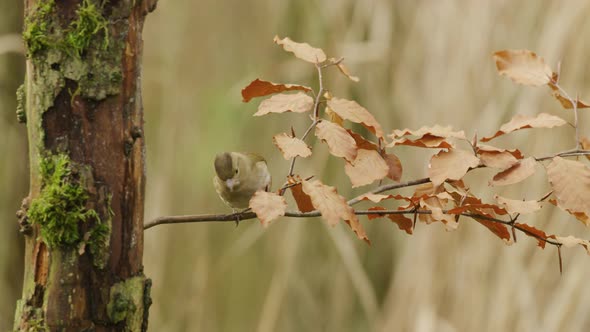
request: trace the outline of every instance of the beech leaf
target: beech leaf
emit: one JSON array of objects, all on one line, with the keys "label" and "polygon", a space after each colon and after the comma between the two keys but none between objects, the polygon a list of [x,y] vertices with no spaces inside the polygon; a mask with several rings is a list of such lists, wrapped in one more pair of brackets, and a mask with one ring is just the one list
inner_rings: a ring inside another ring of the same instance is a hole
[{"label": "beech leaf", "polygon": [[319,48],[315,48],[311,46],[307,43],[300,43],[292,41],[290,38],[286,37],[282,39],[277,36],[275,36],[273,41],[277,44],[282,46],[284,50],[288,52],[292,52],[296,57],[305,61],[316,64],[324,62],[327,58],[323,50]]},{"label": "beech leaf", "polygon": [[517,130],[532,128],[552,128],[557,126],[561,126],[567,124],[567,122],[561,118],[557,116],[551,115],[546,113],[542,113],[534,117],[526,115],[522,115],[518,114],[512,118],[510,122],[503,124],[500,128],[493,136],[485,137],[481,139],[482,142],[486,142],[491,140],[499,136],[510,133]]},{"label": "beech leaf", "polygon": [[509,168],[517,163],[519,159],[522,159],[523,157],[520,151],[516,149],[508,150],[494,147],[486,145],[481,144],[477,146],[477,153],[483,165],[488,167],[501,169],[503,170]]},{"label": "beech leaf", "polygon": [[473,153],[464,150],[450,149],[447,151],[441,151],[432,157],[428,169],[428,175],[433,184],[437,186],[443,183],[448,179],[453,180],[460,180],[467,172],[471,168],[477,167],[479,164],[479,159],[473,155]]},{"label": "beech leaf", "polygon": [[587,217],[580,218],[581,215],[577,215],[574,213],[581,213],[587,216],[590,215],[590,168],[579,161],[568,160],[560,157],[554,157],[551,162],[546,167],[548,179],[557,199],[557,205],[561,208],[573,214],[586,225],[590,227],[590,222]]},{"label": "beech leaf", "polygon": [[310,197],[305,193],[303,192],[301,183],[294,184],[294,180],[290,177],[289,183],[294,185],[290,187],[291,192],[293,197],[300,212],[310,212],[314,210],[314,207]]},{"label": "beech leaf", "polygon": [[522,214],[530,214],[535,212],[541,209],[541,203],[537,201],[533,200],[526,201],[520,200],[515,200],[502,197],[496,194],[494,197],[498,203],[503,207],[510,213],[517,214],[515,213]]},{"label": "beech leaf", "polygon": [[536,162],[534,158],[530,157],[520,161],[509,168],[499,173],[497,173],[489,183],[490,186],[501,186],[513,184],[520,182],[527,178],[535,173],[535,168]]},{"label": "beech leaf", "polygon": [[341,157],[350,162],[354,161],[357,155],[357,146],[355,141],[345,129],[327,120],[323,120],[317,124],[315,132],[316,136],[327,144],[331,154],[337,157]]},{"label": "beech leaf", "polygon": [[355,160],[351,163],[346,163],[345,168],[345,172],[351,180],[352,186],[353,188],[370,184],[387,176],[389,171],[389,167],[385,161],[376,150],[371,150],[359,149]]},{"label": "beech leaf", "polygon": [[[399,229],[404,231],[411,236],[413,233],[413,221],[403,215],[399,214],[388,214],[384,215],[378,214],[369,214],[368,217],[369,220],[385,217],[389,219],[397,225]],[[380,211],[386,209],[383,207],[378,206],[374,207],[368,209],[371,211]]]},{"label": "beech leaf", "polygon": [[261,116],[270,113],[280,113],[289,112],[302,113],[312,110],[314,102],[313,98],[302,92],[294,94],[278,94],[266,99],[260,103],[258,110],[253,116]]},{"label": "beech leaf", "polygon": [[304,141],[298,138],[289,136],[285,133],[274,135],[273,139],[273,143],[278,147],[282,154],[285,159],[288,160],[294,157],[299,156],[305,158],[311,156],[312,153],[311,150]]},{"label": "beech leaf", "polygon": [[[580,139],[580,144],[583,150],[590,150],[590,140],[588,137],[584,136],[583,135]],[[589,160],[590,160],[590,155],[586,155],[585,157]]]},{"label": "beech leaf", "polygon": [[493,53],[498,73],[506,76],[516,83],[531,86],[540,86],[550,82],[553,73],[550,67],[544,62],[543,58],[528,50],[504,50]]},{"label": "beech leaf", "polygon": [[[574,105],[570,100],[564,96],[562,96],[558,89],[556,89],[552,91],[552,96],[558,100],[564,109],[573,109],[573,105]],[[590,105],[586,104],[586,103],[579,100],[576,101],[576,107],[577,109],[588,108],[590,107]]]},{"label": "beech leaf", "polygon": [[335,97],[327,101],[328,106],[343,119],[356,123],[362,124],[364,126],[379,138],[385,137],[381,126],[372,114],[366,109],[358,104],[357,102],[344,99],[336,98]]},{"label": "beech leaf", "polygon": [[387,177],[394,181],[399,182],[401,179],[403,170],[401,162],[399,158],[394,154],[389,153],[391,154],[385,154],[383,157],[385,161],[388,166],[388,170]]},{"label": "beech leaf", "polygon": [[[462,131],[454,132],[450,126],[444,127],[437,125],[432,127],[424,126],[417,130],[405,129],[401,130],[395,129],[389,136],[393,141],[386,146],[391,147],[398,145],[404,145],[427,148],[452,148],[453,144],[446,138],[466,139],[464,132]],[[404,136],[413,136],[418,137],[413,140]]]},{"label": "beech leaf", "polygon": [[534,238],[538,241],[537,244],[540,248],[544,249],[546,245],[546,241],[541,240],[535,237],[534,235],[538,236],[544,239],[548,239],[549,237],[545,232],[527,224],[517,223],[514,224],[524,229],[528,232],[524,232],[526,235]]},{"label": "beech leaf", "polygon": [[307,194],[311,199],[313,205],[322,215],[329,225],[333,226],[337,224],[340,219],[347,220],[355,218],[354,210],[349,206],[344,198],[338,194],[335,188],[324,184],[317,180],[310,181],[302,180],[303,192]]},{"label": "beech leaf", "polygon": [[573,247],[579,245],[583,247],[586,251],[589,256],[590,254],[590,242],[586,240],[579,239],[572,236],[562,237],[557,237],[556,235],[555,240],[568,248]]},{"label": "beech leaf", "polygon": [[263,191],[257,191],[252,197],[248,205],[257,216],[260,220],[263,226],[266,227],[270,224],[270,222],[279,217],[284,216],[287,206],[287,204],[284,197],[279,195],[275,193]]},{"label": "beech leaf", "polygon": [[258,79],[256,79],[243,89],[242,89],[241,93],[243,98],[243,102],[249,102],[252,98],[259,97],[282,92],[286,91],[301,90],[307,92],[312,91],[312,89],[308,87],[294,84],[281,84],[265,81]]}]

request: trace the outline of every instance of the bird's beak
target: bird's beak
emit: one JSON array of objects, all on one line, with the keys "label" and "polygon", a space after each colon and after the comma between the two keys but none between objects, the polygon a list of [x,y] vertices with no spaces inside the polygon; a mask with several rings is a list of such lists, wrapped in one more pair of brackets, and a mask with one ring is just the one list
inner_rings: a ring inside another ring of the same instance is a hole
[{"label": "bird's beak", "polygon": [[227,188],[231,191],[233,191],[234,187],[238,185],[239,185],[239,180],[232,178],[225,180]]}]

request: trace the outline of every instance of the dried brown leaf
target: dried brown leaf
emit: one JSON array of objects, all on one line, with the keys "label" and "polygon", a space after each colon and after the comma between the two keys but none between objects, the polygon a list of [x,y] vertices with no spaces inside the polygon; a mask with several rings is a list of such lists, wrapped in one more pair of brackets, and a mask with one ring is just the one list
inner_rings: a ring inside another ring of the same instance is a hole
[{"label": "dried brown leaf", "polygon": [[520,200],[515,200],[502,197],[498,195],[493,196],[499,204],[507,211],[510,213],[526,214],[530,214],[540,210],[542,206],[540,202],[533,200],[526,201]]},{"label": "dried brown leaf", "polygon": [[370,201],[376,203],[378,203],[384,200],[386,200],[394,197],[393,195],[389,195],[377,194],[368,193],[361,195],[359,198],[359,200],[364,201]]},{"label": "dried brown leaf", "polygon": [[349,220],[356,218],[354,211],[347,203],[343,196],[338,194],[335,188],[324,184],[317,180],[310,181],[302,180],[303,192],[307,194],[310,198],[314,207],[321,212],[323,218],[327,221],[329,225],[336,225],[340,219]]},{"label": "dried brown leaf", "polygon": [[508,150],[494,147],[486,145],[481,144],[477,146],[477,153],[483,165],[488,167],[501,169],[503,170],[509,168],[517,163],[518,159],[522,159],[523,157],[522,153],[516,149]]},{"label": "dried brown leaf", "polygon": [[312,153],[311,150],[304,141],[298,138],[289,136],[285,133],[274,135],[273,142],[279,149],[286,160],[290,159],[297,156],[305,158],[311,156]]},{"label": "dried brown leaf", "polygon": [[266,227],[270,224],[270,222],[279,217],[284,216],[287,206],[287,204],[283,196],[281,196],[275,193],[263,191],[257,191],[252,197],[248,205],[257,216],[260,220],[263,226]]},{"label": "dried brown leaf", "polygon": [[329,120],[334,123],[340,126],[342,126],[344,120],[330,108],[326,106],[325,108],[325,112],[328,117]]},{"label": "dried brown leaf", "polygon": [[550,82],[553,73],[550,67],[544,62],[543,58],[528,50],[504,50],[493,53],[498,73],[506,76],[516,83],[531,86],[540,86]]},{"label": "dried brown leaf", "polygon": [[377,144],[354,132],[352,130],[346,129],[347,131],[350,135],[355,141],[358,148],[359,149],[374,150],[378,151],[379,149]]},{"label": "dried brown leaf", "polygon": [[[424,126],[417,130],[405,129],[401,130],[395,129],[389,136],[393,141],[386,146],[391,147],[398,145],[404,145],[428,148],[453,148],[453,143],[447,140],[449,138],[466,139],[464,132],[462,131],[454,132],[450,126],[444,127],[437,125],[432,127]],[[403,136],[415,136],[415,139],[411,139]]]},{"label": "dried brown leaf", "polygon": [[314,102],[312,97],[302,92],[294,94],[277,94],[261,102],[254,116],[261,116],[270,113],[280,113],[289,112],[302,113],[310,111],[313,107]]},{"label": "dried brown leaf", "polygon": [[356,123],[362,124],[364,126],[379,138],[382,138],[384,134],[381,126],[372,114],[366,109],[354,101],[347,100],[334,97],[327,102],[328,106],[343,119]]},{"label": "dried brown leaf", "polygon": [[503,240],[504,240],[505,244],[509,245],[512,244],[510,233],[507,226],[503,224],[483,219],[475,217],[471,217],[490,230],[493,233]]},{"label": "dried brown leaf", "polygon": [[527,178],[535,173],[535,168],[536,162],[534,158],[530,157],[520,161],[509,168],[499,173],[497,173],[489,183],[489,185],[494,186],[501,186],[513,184],[520,182]]},{"label": "dried brown leaf", "polygon": [[[590,150],[590,140],[588,137],[584,136],[582,136],[580,140],[580,144],[583,150]],[[590,160],[590,155],[586,155],[585,157],[589,160]]]},{"label": "dried brown leaf", "polygon": [[383,157],[385,161],[388,166],[388,170],[387,177],[394,181],[399,182],[401,179],[403,170],[401,162],[399,158],[394,154],[390,153],[391,154],[385,154]]},{"label": "dried brown leaf", "polygon": [[355,160],[351,163],[346,163],[345,168],[345,172],[351,180],[352,186],[353,188],[370,184],[387,176],[389,169],[387,164],[377,151],[371,150],[359,149]]},{"label": "dried brown leaf", "polygon": [[448,179],[453,180],[460,180],[467,172],[471,168],[477,167],[479,164],[479,159],[473,155],[473,153],[464,150],[450,149],[447,151],[441,151],[432,157],[428,169],[428,174],[430,179],[435,186],[437,186],[443,183]]},{"label": "dried brown leaf", "polygon": [[587,217],[590,213],[590,168],[579,161],[568,160],[560,157],[554,157],[551,162],[546,167],[548,179],[552,187],[553,192],[557,199],[557,205],[561,208],[573,214],[586,225],[590,227],[590,222]]},{"label": "dried brown leaf", "polygon": [[[379,218],[386,217],[396,224],[400,230],[404,230],[407,234],[412,235],[413,233],[413,221],[403,215],[397,214],[388,214],[384,215],[378,214],[369,214],[367,219],[371,220]],[[371,211],[381,211],[386,209],[383,207],[378,206],[374,207],[368,209]]]},{"label": "dried brown leaf", "polygon": [[538,237],[540,237],[544,239],[547,239],[551,236],[548,236],[545,232],[527,224],[517,223],[514,224],[528,231],[523,233],[527,235],[536,239],[538,243],[537,244],[540,248],[544,249],[546,245],[546,242],[537,238]]},{"label": "dried brown leaf", "polygon": [[351,81],[358,82],[359,82],[360,79],[356,76],[351,75],[351,74],[347,67],[341,62],[337,64],[337,66],[341,73],[351,80]]},{"label": "dried brown leaf", "polygon": [[288,52],[292,52],[296,57],[305,61],[316,64],[326,61],[327,57],[323,50],[319,48],[315,48],[311,46],[307,43],[300,43],[292,41],[290,38],[286,37],[282,39],[276,35],[273,41],[277,44],[282,46],[284,50]]},{"label": "dried brown leaf", "polygon": [[260,97],[272,94],[279,93],[287,91],[299,90],[307,92],[312,91],[312,89],[308,87],[294,84],[280,84],[262,80],[256,79],[247,86],[241,92],[243,98],[243,102],[249,102],[253,98]]},{"label": "dried brown leaf", "polygon": [[[558,100],[564,109],[573,109],[573,105],[574,105],[571,100],[561,94],[558,89],[556,89],[552,91],[552,96]],[[579,109],[585,108],[589,108],[590,106],[584,102],[577,100],[576,103],[576,108]],[[551,83],[550,86],[552,86]]]},{"label": "dried brown leaf", "polygon": [[589,256],[590,254],[590,242],[588,241],[573,237],[574,236],[560,237],[556,236],[555,238],[556,242],[560,243],[566,247],[570,248],[578,245],[583,246]]},{"label": "dried brown leaf", "polygon": [[438,125],[431,126],[433,127],[424,126],[416,130],[412,130],[407,128],[402,130],[395,129],[389,136],[392,138],[397,138],[410,135],[420,137],[427,135],[444,138],[449,138],[466,139],[464,131],[453,131],[452,126],[447,126],[445,127]]},{"label": "dried brown leaf", "polygon": [[327,120],[323,120],[317,124],[315,132],[316,136],[327,144],[331,154],[337,157],[341,157],[350,162],[354,161],[357,155],[357,146],[354,140],[345,129]]},{"label": "dried brown leaf", "polygon": [[[300,212],[310,212],[314,210],[314,207],[312,203],[311,198],[307,194],[303,192],[301,183],[297,183],[290,187],[291,192]],[[291,185],[295,182],[291,183],[291,179],[290,180]]]},{"label": "dried brown leaf", "polygon": [[551,115],[546,113],[542,113],[534,117],[531,116],[518,114],[512,118],[510,122],[503,124],[500,128],[493,136],[485,137],[481,139],[482,142],[486,142],[491,140],[499,136],[510,133],[517,130],[532,128],[552,128],[557,126],[561,126],[567,124],[567,122],[561,118],[557,116]]}]

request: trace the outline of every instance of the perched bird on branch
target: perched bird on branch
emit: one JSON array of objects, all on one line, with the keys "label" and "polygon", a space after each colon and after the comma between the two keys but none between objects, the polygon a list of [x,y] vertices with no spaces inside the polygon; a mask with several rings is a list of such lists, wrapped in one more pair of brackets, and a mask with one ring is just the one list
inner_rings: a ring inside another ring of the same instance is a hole
[{"label": "perched bird on branch", "polygon": [[[216,191],[220,197],[235,213],[242,212],[248,208],[250,199],[256,191],[261,190],[269,191],[271,184],[271,176],[264,158],[256,153],[230,152],[225,152],[217,155],[214,163],[216,175],[214,178],[214,184]],[[239,223],[239,219],[235,221]]]}]

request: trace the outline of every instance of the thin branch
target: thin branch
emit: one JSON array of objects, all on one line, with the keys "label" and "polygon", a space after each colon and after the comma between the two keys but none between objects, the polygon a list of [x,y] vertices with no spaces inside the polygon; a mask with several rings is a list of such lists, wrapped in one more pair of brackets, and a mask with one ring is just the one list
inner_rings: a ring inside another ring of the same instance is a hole
[{"label": "thin branch", "polygon": [[[314,116],[312,124],[309,126],[301,138],[301,140],[305,140],[310,133],[312,129],[316,126],[319,121],[319,110],[320,100],[324,92],[323,79],[322,70],[323,66],[316,65],[317,73],[318,71],[319,89],[315,99],[313,108]],[[289,169],[288,176],[292,176],[294,171],[295,161],[296,163],[297,156],[294,156],[291,161],[290,167]],[[280,192],[284,194],[284,189]]]},{"label": "thin branch", "polygon": [[[234,222],[238,217],[240,221],[248,220],[256,218],[256,214],[252,212],[246,212],[242,213],[222,214],[187,215],[175,216],[166,216],[160,217],[149,223],[144,226],[144,230],[151,228],[158,225],[171,224],[205,222]],[[463,213],[451,215],[459,215],[498,223],[513,227],[520,231],[547,243],[554,245],[561,245],[561,243],[548,239],[531,232],[515,223],[515,219],[508,220],[504,220],[470,212],[461,212]],[[356,210],[355,215],[402,215],[411,214],[416,215],[420,214],[427,215],[431,215],[433,211],[427,210],[418,210],[413,208],[408,210]],[[284,216],[294,218],[308,218],[322,216],[319,211],[304,212],[292,211],[287,211]],[[447,214],[449,210],[442,210],[442,213]]]},{"label": "thin branch", "polygon": [[575,101],[572,97],[570,97],[568,93],[559,85],[557,81],[553,81],[552,84],[554,86],[558,89],[559,93],[565,97],[572,104],[574,115],[574,124],[575,132],[576,150],[580,150],[580,137],[579,133],[578,114],[578,110],[577,106],[579,98],[577,96]]}]

